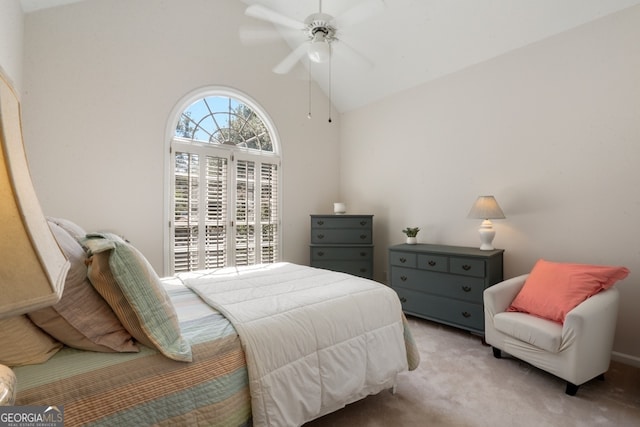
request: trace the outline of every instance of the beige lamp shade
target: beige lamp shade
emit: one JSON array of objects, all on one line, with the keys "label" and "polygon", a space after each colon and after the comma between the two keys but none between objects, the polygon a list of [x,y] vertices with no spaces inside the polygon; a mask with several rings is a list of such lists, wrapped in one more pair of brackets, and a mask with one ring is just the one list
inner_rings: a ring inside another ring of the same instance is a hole
[{"label": "beige lamp shade", "polygon": [[33,187],[23,146],[21,126],[20,108],[17,96],[2,73],[0,73],[0,263],[0,318],[13,316],[55,304],[61,297],[69,263],[55,240],[41,209]]},{"label": "beige lamp shade", "polygon": [[494,196],[479,196],[468,214],[468,218],[479,219],[504,219],[505,215],[498,204]]}]

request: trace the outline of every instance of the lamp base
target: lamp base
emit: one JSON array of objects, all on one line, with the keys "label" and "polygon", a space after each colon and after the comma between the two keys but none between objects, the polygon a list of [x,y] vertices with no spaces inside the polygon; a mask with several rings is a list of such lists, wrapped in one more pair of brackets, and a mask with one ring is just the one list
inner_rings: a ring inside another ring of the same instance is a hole
[{"label": "lamp base", "polygon": [[478,231],[479,232],[481,244],[479,250],[491,250],[495,249],[492,244],[494,238],[496,233],[492,226],[492,224],[490,220],[487,219],[482,222],[481,226]]},{"label": "lamp base", "polygon": [[13,406],[15,402],[16,392],[16,378],[15,374],[12,369],[4,365],[0,364],[0,406]]}]

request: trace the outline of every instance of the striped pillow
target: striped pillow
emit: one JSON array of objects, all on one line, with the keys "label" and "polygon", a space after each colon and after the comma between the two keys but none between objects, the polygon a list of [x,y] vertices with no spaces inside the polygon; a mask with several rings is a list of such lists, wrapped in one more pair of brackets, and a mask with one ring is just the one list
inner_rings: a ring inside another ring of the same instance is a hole
[{"label": "striped pillow", "polygon": [[108,303],[129,333],[142,344],[156,349],[169,358],[180,361],[192,361],[191,345],[182,337],[175,310],[157,275],[145,257],[134,247],[116,235],[109,233],[96,233],[87,235],[83,242],[89,248],[91,255],[88,276],[94,287]]},{"label": "striped pillow", "polygon": [[60,301],[52,306],[28,313],[29,319],[54,338],[67,345],[79,349],[103,352],[135,352],[139,351],[138,347],[134,344],[132,336],[124,327],[111,308],[92,286],[87,277],[86,254],[84,250],[75,238],[55,222],[49,220],[49,225],[56,240],[64,253],[71,263],[71,267],[66,276],[64,290]]},{"label": "striped pillow", "polygon": [[46,361],[50,358],[62,348],[62,344],[57,341],[43,331],[30,321],[26,315],[21,315],[0,320],[0,364],[6,365],[12,367],[42,363]]}]

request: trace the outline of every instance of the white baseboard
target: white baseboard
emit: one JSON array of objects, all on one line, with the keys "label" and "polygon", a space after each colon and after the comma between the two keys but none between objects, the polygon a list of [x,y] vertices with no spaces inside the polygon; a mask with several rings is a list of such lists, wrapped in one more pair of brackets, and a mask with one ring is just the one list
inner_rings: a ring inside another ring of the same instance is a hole
[{"label": "white baseboard", "polygon": [[615,352],[612,352],[612,360],[632,366],[640,368],[640,357],[633,356],[626,354],[617,352],[613,351]]}]

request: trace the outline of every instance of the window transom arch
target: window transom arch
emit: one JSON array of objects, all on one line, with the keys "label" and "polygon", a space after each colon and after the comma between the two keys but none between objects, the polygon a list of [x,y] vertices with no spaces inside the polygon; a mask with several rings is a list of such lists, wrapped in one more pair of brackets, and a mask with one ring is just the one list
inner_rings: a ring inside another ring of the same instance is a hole
[{"label": "window transom arch", "polygon": [[184,98],[172,112],[168,127],[170,160],[167,164],[168,188],[168,230],[165,242],[167,257],[165,272],[169,274],[200,269],[273,262],[280,260],[280,196],[281,165],[277,133],[268,115],[258,104],[246,95],[229,88],[214,87],[197,91]]},{"label": "window transom arch", "polygon": [[247,149],[273,153],[274,149],[271,135],[264,120],[255,109],[244,102],[231,96],[218,94],[202,97],[187,107],[181,114],[176,127],[176,136],[185,138],[195,141],[206,143],[229,145]]}]

